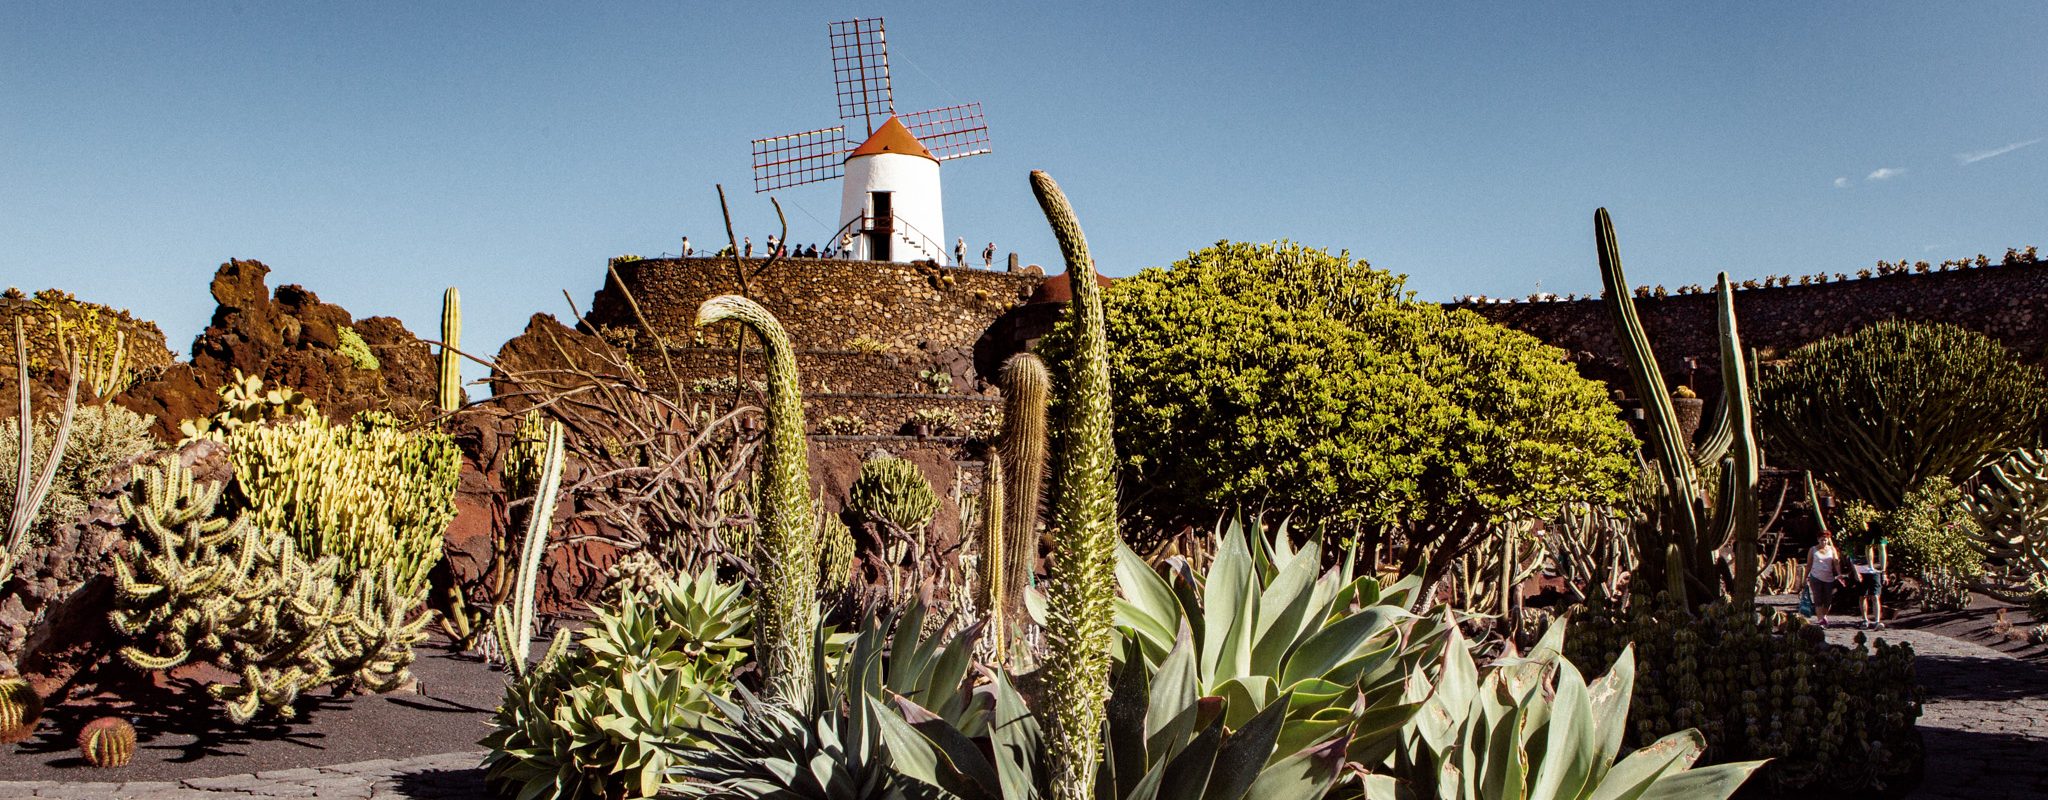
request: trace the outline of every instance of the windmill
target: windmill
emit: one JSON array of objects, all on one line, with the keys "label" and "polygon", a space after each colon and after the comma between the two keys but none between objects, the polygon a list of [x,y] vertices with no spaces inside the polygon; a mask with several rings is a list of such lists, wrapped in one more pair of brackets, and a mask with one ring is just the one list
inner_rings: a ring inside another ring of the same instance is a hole
[{"label": "windmill", "polygon": [[[878,261],[946,261],[939,175],[940,163],[991,152],[987,125],[978,101],[900,115],[895,111],[882,18],[829,22],[828,29],[840,125],[802,132],[752,140],[754,182],[756,193],[833,180],[843,180],[841,210],[830,248],[842,257]],[[865,138],[857,145],[849,146],[845,120],[860,119]]]}]

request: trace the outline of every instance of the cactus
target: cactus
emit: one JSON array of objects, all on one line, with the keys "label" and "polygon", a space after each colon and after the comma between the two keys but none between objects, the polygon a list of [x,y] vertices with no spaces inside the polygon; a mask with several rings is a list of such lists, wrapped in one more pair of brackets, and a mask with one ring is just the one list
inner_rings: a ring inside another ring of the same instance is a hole
[{"label": "cactus", "polygon": [[2032,592],[2030,581],[2048,578],[2048,449],[2017,450],[1979,474],[1966,502],[1982,526],[1973,545],[1988,558],[2004,565],[2001,584],[1979,587],[2009,602],[2024,602]]},{"label": "cactus", "polygon": [[461,458],[450,436],[434,432],[408,433],[399,429],[395,420],[382,412],[363,412],[348,426],[333,426],[317,415],[281,424],[239,426],[226,435],[235,469],[239,506],[248,510],[257,526],[290,534],[306,558],[337,555],[350,571],[376,571],[390,563],[398,568],[401,588],[406,594],[424,594],[429,571],[442,554],[442,535],[455,514],[453,500]]},{"label": "cactus", "polygon": [[458,289],[450,287],[444,292],[441,322],[441,346],[439,354],[439,404],[444,412],[452,412],[460,406],[462,401],[460,363],[460,356],[455,352],[459,346],[461,319]]},{"label": "cactus", "polygon": [[1052,518],[1053,546],[1048,576],[1046,637],[1050,646],[1044,668],[1048,715],[1047,748],[1051,800],[1088,800],[1094,789],[1108,696],[1116,584],[1114,565],[1119,534],[1117,529],[1111,396],[1103,303],[1083,233],[1067,200],[1054,181],[1041,170],[1030,173],[1034,193],[1063,251],[1073,295],[1067,310],[1077,335],[1075,353],[1065,370],[1069,392],[1061,421],[1062,447]]},{"label": "cactus", "polygon": [[17,368],[18,403],[17,426],[19,434],[14,492],[5,540],[0,540],[0,585],[6,584],[12,576],[12,568],[28,544],[28,533],[49,493],[65,451],[75,413],[80,372],[75,354],[70,363],[70,379],[62,411],[55,429],[51,448],[42,469],[31,483],[34,430],[25,333],[22,319],[15,318],[15,357]]},{"label": "cactus", "polygon": [[915,536],[931,521],[938,508],[938,497],[920,468],[908,460],[884,454],[864,461],[859,476],[850,488],[847,506],[871,520],[891,527],[900,533]]},{"label": "cactus", "polygon": [[1003,458],[1000,453],[991,453],[988,458],[979,508],[980,562],[975,601],[977,614],[987,623],[987,646],[1000,664],[1007,649],[1009,591],[1005,584],[1009,565],[1006,557],[1004,488],[1005,479]]},{"label": "cactus", "polygon": [[24,741],[32,736],[41,716],[43,705],[40,697],[28,682],[17,677],[0,677],[0,744],[11,744]]},{"label": "cactus", "polygon": [[85,760],[93,766],[100,768],[115,768],[127,765],[135,755],[136,733],[132,725],[125,720],[117,717],[102,717],[87,724],[79,735],[78,742],[80,751]]},{"label": "cactus", "polygon": [[849,527],[839,515],[826,513],[821,508],[818,517],[818,534],[820,550],[820,590],[827,595],[843,592],[850,586],[856,551],[856,543]]},{"label": "cactus", "polygon": [[498,606],[494,615],[494,630],[500,653],[508,669],[519,677],[527,672],[527,655],[535,628],[536,588],[540,564],[555,511],[564,458],[564,428],[560,422],[550,421],[532,506],[528,512],[525,538],[522,545],[514,597]]},{"label": "cactus", "polygon": [[809,696],[813,680],[813,639],[820,615],[815,598],[819,564],[817,534],[811,505],[807,445],[796,363],[788,334],[774,316],[755,302],[736,295],[723,295],[702,303],[696,321],[701,326],[734,319],[756,332],[766,352],[768,438],[761,451],[762,488],[756,547],[756,649],[770,695],[792,701]]},{"label": "cactus", "polygon": [[[1603,282],[1634,387],[1645,411],[1649,457],[1656,462],[1660,485],[1650,520],[1635,527],[1639,552],[1644,556],[1632,584],[1638,592],[1666,591],[1697,604],[1719,594],[1716,552],[1732,544],[1736,552],[1735,591],[1740,597],[1752,597],[1755,589],[1756,487],[1760,458],[1750,400],[1748,371],[1736,323],[1732,289],[1724,272],[1717,281],[1720,341],[1725,399],[1704,444],[1695,454],[1680,429],[1662,373],[1628,291],[1611,220],[1605,208],[1596,211],[1595,226]],[[1701,470],[1722,461],[1724,454],[1732,457],[1721,471],[1722,482],[1716,504],[1709,507]]]},{"label": "cactus", "polygon": [[1004,401],[1002,436],[1000,446],[1006,473],[1004,521],[1006,570],[1004,578],[1007,611],[1014,613],[1022,610],[1024,590],[1032,583],[1039,547],[1037,532],[1048,442],[1045,428],[1051,381],[1046,365],[1036,354],[1020,353],[1005,361],[999,375]]}]

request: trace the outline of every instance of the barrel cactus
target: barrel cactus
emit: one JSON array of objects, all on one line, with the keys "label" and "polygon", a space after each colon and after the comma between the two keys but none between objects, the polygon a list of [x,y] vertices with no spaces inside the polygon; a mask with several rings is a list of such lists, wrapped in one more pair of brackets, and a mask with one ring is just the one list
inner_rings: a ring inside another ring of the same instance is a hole
[{"label": "barrel cactus", "polygon": [[136,744],[136,732],[130,723],[118,717],[103,717],[88,723],[82,730],[78,739],[79,748],[85,760],[93,766],[101,768],[114,768],[127,765],[134,756]]},{"label": "barrel cactus", "polygon": [[40,697],[27,681],[15,677],[0,678],[0,744],[10,744],[24,741],[32,736],[42,713],[43,705]]}]

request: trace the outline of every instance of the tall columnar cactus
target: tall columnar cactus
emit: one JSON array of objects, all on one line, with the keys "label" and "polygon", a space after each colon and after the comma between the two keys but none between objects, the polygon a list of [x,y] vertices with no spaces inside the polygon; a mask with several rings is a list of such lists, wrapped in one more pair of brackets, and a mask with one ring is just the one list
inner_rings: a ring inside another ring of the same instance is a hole
[{"label": "tall columnar cactus", "polygon": [[1980,473],[1968,501],[1973,514],[1982,525],[1976,546],[1983,554],[2007,565],[2006,586],[1994,585],[1979,587],[2010,601],[2024,600],[2040,581],[2048,581],[2048,449],[2018,450]]},{"label": "tall columnar cactus", "polygon": [[[1632,585],[1641,590],[1665,590],[1695,605],[1719,594],[1715,553],[1732,544],[1737,551],[1736,591],[1746,596],[1755,592],[1756,486],[1760,460],[1750,399],[1748,373],[1735,316],[1732,291],[1723,273],[1718,283],[1720,339],[1725,400],[1703,445],[1695,453],[1677,420],[1662,373],[1636,310],[1633,294],[1622,267],[1611,219],[1603,207],[1594,216],[1603,284],[1636,393],[1645,410],[1649,456],[1656,462],[1660,486],[1652,521],[1635,529],[1641,562]],[[1710,507],[1700,470],[1733,455],[1723,470],[1717,505]]]},{"label": "tall columnar cactus", "polygon": [[1108,695],[1116,584],[1114,566],[1118,536],[1114,474],[1113,422],[1103,303],[1085,238],[1069,202],[1054,181],[1042,171],[1031,172],[1032,188],[1063,251],[1073,296],[1067,311],[1077,337],[1073,360],[1064,370],[1070,390],[1061,422],[1062,447],[1051,525],[1054,539],[1048,574],[1046,631],[1049,649],[1045,662],[1045,706],[1050,718],[1047,742],[1051,800],[1087,800],[1093,793]]},{"label": "tall columnar cactus", "polygon": [[1020,353],[1007,360],[998,374],[1004,401],[1003,429],[999,446],[1005,463],[1005,586],[1007,610],[1014,613],[1022,609],[1024,592],[1031,584],[1039,550],[1037,532],[1048,442],[1046,424],[1051,381],[1045,362],[1033,353]]},{"label": "tall columnar cactus", "polygon": [[444,293],[441,321],[441,338],[443,343],[439,355],[439,404],[444,411],[455,411],[461,404],[461,388],[460,357],[455,351],[460,345],[461,316],[458,289],[450,286]]},{"label": "tall columnar cactus", "polygon": [[1005,467],[1001,453],[991,453],[988,458],[979,507],[980,560],[976,599],[976,611],[987,624],[988,647],[999,663],[1007,651],[1009,589],[1006,585],[1008,569],[1004,524]]},{"label": "tall columnar cactus", "polygon": [[763,341],[766,357],[768,438],[761,451],[763,477],[755,553],[757,613],[756,630],[757,653],[770,695],[792,702],[809,696],[815,678],[812,652],[819,616],[815,588],[818,584],[819,549],[809,493],[810,481],[802,402],[796,364],[788,334],[776,318],[759,304],[740,296],[724,294],[700,305],[697,322],[701,326],[734,319],[749,328]]},{"label": "tall columnar cactus", "polygon": [[98,768],[114,768],[127,765],[135,755],[136,733],[132,725],[125,720],[117,717],[103,717],[90,722],[82,730],[77,741],[81,754],[88,763]]},{"label": "tall columnar cactus", "polygon": [[15,318],[15,359],[17,367],[18,405],[17,426],[19,430],[15,487],[5,540],[0,540],[0,586],[11,578],[13,566],[27,546],[29,531],[37,519],[39,510],[49,494],[59,466],[63,459],[75,412],[80,370],[75,354],[70,363],[70,379],[63,408],[53,435],[53,443],[42,469],[31,482],[34,429],[25,334],[22,319]]},{"label": "tall columnar cactus", "polygon": [[535,626],[536,589],[540,564],[555,511],[564,458],[564,430],[561,423],[550,421],[548,426],[545,443],[521,549],[514,596],[494,610],[494,630],[505,665],[516,675],[524,676],[527,666],[526,658]]},{"label": "tall columnar cactus", "polygon": [[11,744],[21,742],[31,737],[40,719],[43,707],[40,697],[28,682],[16,677],[0,677],[0,744]]}]

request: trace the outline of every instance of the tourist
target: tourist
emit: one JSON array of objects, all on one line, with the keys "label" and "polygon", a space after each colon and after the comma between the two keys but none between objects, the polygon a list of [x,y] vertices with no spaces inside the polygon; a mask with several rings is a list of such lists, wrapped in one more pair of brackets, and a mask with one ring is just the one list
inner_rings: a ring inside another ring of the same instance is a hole
[{"label": "tourist", "polygon": [[984,260],[984,268],[991,267],[996,248],[992,241],[987,244],[982,253]]},{"label": "tourist", "polygon": [[1883,630],[1881,595],[1885,581],[1885,574],[1888,566],[1887,539],[1879,534],[1874,541],[1865,543],[1863,554],[1853,560],[1861,583],[1860,609],[1862,616],[1862,629]]},{"label": "tourist", "polygon": [[681,240],[681,253],[683,257],[690,257],[693,253],[689,238],[686,234]]},{"label": "tourist", "polygon": [[955,257],[955,265],[961,267],[967,267],[964,241],[964,237],[957,237],[954,253]]},{"label": "tourist", "polygon": [[743,237],[743,256],[747,258],[751,258],[753,253],[753,246],[749,235],[748,237]]},{"label": "tourist", "polygon": [[819,251],[815,243],[806,246],[803,257],[811,259],[815,259],[819,258]]},{"label": "tourist", "polygon": [[1816,621],[1824,628],[1828,626],[1827,616],[1833,601],[1836,588],[1845,581],[1841,557],[1830,531],[1823,529],[1820,533],[1818,543],[1809,550],[1807,568],[1807,588],[1811,594]]}]

